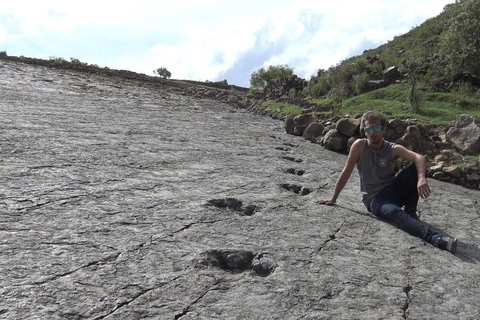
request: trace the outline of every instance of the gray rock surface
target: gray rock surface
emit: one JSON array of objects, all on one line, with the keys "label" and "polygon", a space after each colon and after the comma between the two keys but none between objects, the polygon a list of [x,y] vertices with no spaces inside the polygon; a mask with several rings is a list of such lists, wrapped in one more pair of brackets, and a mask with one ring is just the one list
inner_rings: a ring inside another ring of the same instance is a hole
[{"label": "gray rock surface", "polygon": [[457,122],[455,127],[450,128],[446,134],[447,138],[451,140],[459,149],[467,153],[474,153],[480,151],[480,129],[479,120],[471,116],[467,115],[462,115]]},{"label": "gray rock surface", "polygon": [[0,61],[1,155],[0,176],[0,319],[425,319],[478,319],[480,308],[479,192],[432,180],[433,197],[420,203],[420,218],[435,227],[460,239],[457,256],[441,251],[369,215],[359,201],[358,178],[354,175],[334,207],[315,205],[315,199],[329,197],[346,157],[327,150],[302,138],[285,134],[282,122],[246,112],[215,101],[179,95],[168,91],[167,87],[155,87],[111,77],[103,77]]}]

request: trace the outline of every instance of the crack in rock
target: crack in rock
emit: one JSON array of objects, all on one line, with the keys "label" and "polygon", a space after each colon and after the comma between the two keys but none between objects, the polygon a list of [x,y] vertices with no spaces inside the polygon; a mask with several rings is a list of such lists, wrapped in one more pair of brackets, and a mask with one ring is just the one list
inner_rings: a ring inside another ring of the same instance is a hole
[{"label": "crack in rock", "polygon": [[210,286],[196,299],[189,305],[182,310],[182,312],[175,315],[174,319],[177,320],[185,316],[191,311],[192,307],[200,301],[204,296],[210,292],[210,291],[215,290],[216,286],[220,283],[220,280],[216,280],[215,283],[214,283]]},{"label": "crack in rock", "polygon": [[[140,287],[141,290],[135,294],[134,294],[132,298],[127,300],[120,303],[115,307],[108,313],[104,315],[94,318],[94,320],[100,320],[110,316],[125,306],[127,306],[131,304],[144,295],[153,290],[154,290],[154,288],[150,288],[144,289]],[[138,287],[136,286],[135,286],[133,287]]]},{"label": "crack in rock", "polygon": [[107,257],[103,259],[97,261],[93,261],[73,270],[68,271],[64,273],[52,276],[47,279],[43,280],[36,281],[31,284],[35,285],[41,285],[58,280],[58,279],[69,276],[70,275],[75,273],[80,270],[85,269],[92,266],[97,265],[104,263],[115,261],[121,254],[120,252],[116,252],[115,254],[110,255]]},{"label": "crack in rock", "polygon": [[329,234],[329,239],[325,240],[323,244],[318,248],[314,254],[314,255],[318,255],[326,246],[328,243],[336,239],[336,235],[340,232],[343,227],[345,223],[345,221],[342,222],[342,223],[333,233]]},{"label": "crack in rock", "polygon": [[402,319],[407,319],[408,317],[408,312],[410,301],[410,291],[412,290],[412,286],[408,285],[402,288],[404,293],[405,293],[406,297],[404,304],[404,306],[402,307],[403,313]]}]

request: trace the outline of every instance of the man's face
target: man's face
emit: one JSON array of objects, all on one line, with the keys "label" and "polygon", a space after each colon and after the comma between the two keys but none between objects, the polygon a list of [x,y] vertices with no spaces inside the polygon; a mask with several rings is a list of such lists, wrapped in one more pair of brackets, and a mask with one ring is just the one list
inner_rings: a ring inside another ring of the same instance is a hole
[{"label": "man's face", "polygon": [[380,120],[378,120],[374,122],[366,121],[364,124],[364,128],[367,138],[370,142],[371,143],[377,143],[381,142],[386,131],[386,128],[381,126],[381,124]]}]

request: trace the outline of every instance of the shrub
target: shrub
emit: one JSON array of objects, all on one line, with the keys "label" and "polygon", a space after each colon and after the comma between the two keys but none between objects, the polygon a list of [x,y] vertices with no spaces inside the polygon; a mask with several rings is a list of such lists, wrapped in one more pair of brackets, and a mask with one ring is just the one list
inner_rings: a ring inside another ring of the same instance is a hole
[{"label": "shrub", "polygon": [[330,68],[329,71],[331,75],[331,79],[332,87],[331,92],[334,98],[341,101],[349,97],[353,94],[352,81],[353,73],[353,69],[351,65],[345,64],[340,64],[335,67]]},{"label": "shrub", "polygon": [[275,79],[282,78],[288,76],[293,75],[293,69],[285,65],[279,65],[275,66],[270,66],[266,69],[263,67],[251,74],[250,82],[251,88],[256,89],[264,89],[268,83]]},{"label": "shrub", "polygon": [[61,57],[51,56],[49,58],[50,62],[51,61],[55,64],[64,64],[69,62],[65,59]]},{"label": "shrub", "polygon": [[328,93],[331,89],[331,85],[329,73],[325,71],[316,81],[318,82],[312,87],[311,91],[311,95],[315,98],[319,98],[324,96],[328,94]]},{"label": "shrub", "polygon": [[375,62],[374,62],[372,66],[371,75],[373,79],[383,79],[383,72],[384,68],[383,68],[382,64],[377,61]]},{"label": "shrub", "polygon": [[171,76],[171,72],[166,69],[164,66],[153,71],[154,74],[164,79],[169,79]]},{"label": "shrub", "polygon": [[354,76],[353,77],[353,83],[354,93],[358,95],[364,93],[368,91],[369,77],[369,75],[365,72],[361,73]]},{"label": "shrub", "polygon": [[453,74],[466,70],[477,74],[480,67],[480,34],[478,31],[480,28],[480,5],[478,0],[464,0],[454,7],[454,12],[448,22],[449,26],[447,30],[441,38],[440,51],[443,56],[448,63]]},{"label": "shrub", "polygon": [[358,75],[363,73],[366,71],[368,64],[368,62],[366,58],[358,58],[354,63],[353,68],[353,72]]}]

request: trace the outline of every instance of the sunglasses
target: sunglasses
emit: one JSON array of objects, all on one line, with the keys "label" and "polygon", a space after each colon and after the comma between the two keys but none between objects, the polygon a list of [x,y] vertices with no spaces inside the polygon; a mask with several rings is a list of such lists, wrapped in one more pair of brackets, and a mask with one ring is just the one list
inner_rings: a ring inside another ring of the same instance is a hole
[{"label": "sunglasses", "polygon": [[382,126],[380,125],[374,127],[373,128],[371,127],[365,127],[364,129],[366,133],[370,133],[373,129],[374,132],[380,132],[382,130]]}]

